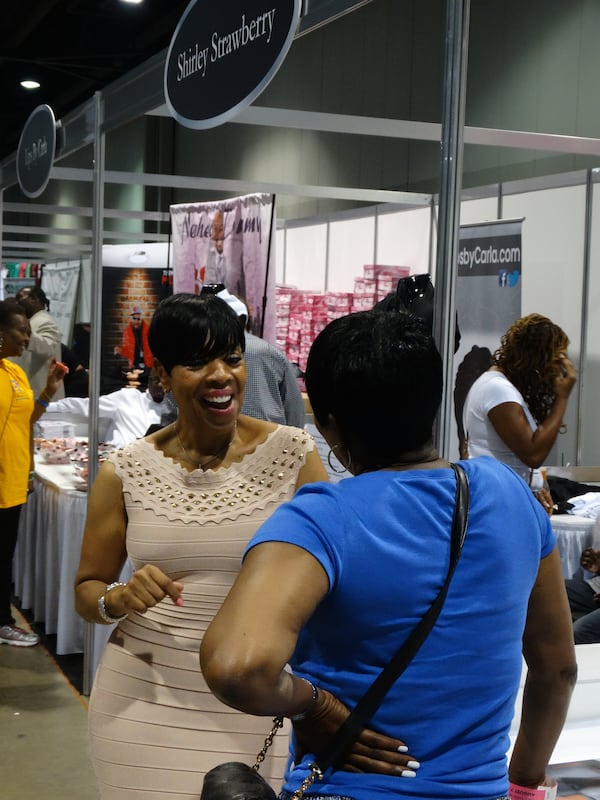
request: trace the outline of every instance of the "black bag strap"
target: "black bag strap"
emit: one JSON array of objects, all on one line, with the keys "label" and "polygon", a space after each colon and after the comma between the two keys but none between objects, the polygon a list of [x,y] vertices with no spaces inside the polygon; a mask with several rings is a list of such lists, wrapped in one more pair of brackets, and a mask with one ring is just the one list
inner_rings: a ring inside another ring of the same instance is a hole
[{"label": "black bag strap", "polygon": [[396,652],[388,664],[370,686],[335,735],[328,752],[318,760],[317,768],[322,774],[330,767],[334,765],[344,756],[366,721],[371,718],[382,702],[387,693],[412,660],[432,629],[442,608],[449,588],[450,582],[458,561],[466,535],[469,507],[469,487],[468,478],[461,464],[451,464],[456,480],[456,496],[452,524],[449,569],[444,584],[435,600],[419,623]]}]

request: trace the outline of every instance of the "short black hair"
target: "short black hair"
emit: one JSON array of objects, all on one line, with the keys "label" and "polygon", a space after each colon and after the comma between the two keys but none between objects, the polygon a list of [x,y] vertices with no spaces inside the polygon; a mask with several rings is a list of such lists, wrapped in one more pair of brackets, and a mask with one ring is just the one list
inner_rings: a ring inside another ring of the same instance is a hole
[{"label": "short black hair", "polygon": [[26,317],[25,309],[20,305],[16,299],[11,297],[0,302],[0,326],[7,327],[10,323],[10,318],[15,315]]},{"label": "short black hair", "polygon": [[333,321],[318,335],[310,350],[305,376],[307,391],[317,423],[325,425],[330,415],[334,417],[347,447],[358,446],[361,452],[361,463],[382,465],[391,464],[403,454],[422,447],[431,440],[433,425],[442,398],[443,378],[442,360],[432,337],[421,320],[409,314],[373,310],[351,314]]},{"label": "short black hair", "polygon": [[43,289],[39,286],[33,286],[30,292],[30,296],[35,298],[39,300],[47,310],[50,306],[50,302],[46,294]]},{"label": "short black hair", "polygon": [[50,302],[46,294],[40,286],[34,285],[29,287],[22,287],[28,289],[27,296],[36,299],[41,303],[42,303],[45,309],[48,310],[50,306]]},{"label": "short black hair", "polygon": [[198,295],[190,293],[179,293],[170,296],[159,303],[151,319],[148,335],[148,342],[153,355],[169,373],[175,365],[186,365],[195,364],[233,351],[239,346],[243,352],[245,348],[244,323],[224,300],[213,295]]}]

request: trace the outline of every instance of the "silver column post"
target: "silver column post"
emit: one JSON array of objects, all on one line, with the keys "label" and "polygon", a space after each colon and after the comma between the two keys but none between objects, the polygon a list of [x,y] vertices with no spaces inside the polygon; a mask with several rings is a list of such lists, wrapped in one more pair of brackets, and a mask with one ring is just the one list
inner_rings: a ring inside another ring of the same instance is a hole
[{"label": "silver column post", "polygon": [[450,448],[450,420],[453,413],[453,364],[455,325],[455,289],[457,266],[463,155],[463,135],[465,108],[470,0],[447,0],[444,87],[442,118],[441,164],[441,179],[439,203],[439,221],[435,281],[434,316],[434,336],[442,357],[444,366],[444,392],[437,425],[436,444],[442,455],[448,456]]},{"label": "silver column post", "polygon": [[[90,382],[88,432],[88,463],[89,469],[88,488],[91,488],[98,470],[98,435],[102,312],[102,253],[104,197],[105,141],[103,129],[104,106],[102,92],[96,92],[94,97],[95,105],[93,183],[92,247],[91,260],[91,296]],[[93,680],[93,659],[94,625],[86,622],[84,643],[83,694],[89,696]]]},{"label": "silver column post", "polygon": [[575,389],[577,398],[576,434],[575,438],[576,450],[576,464],[581,466],[583,459],[583,444],[581,437],[584,405],[585,369],[587,362],[587,348],[589,316],[590,280],[592,240],[593,206],[594,192],[593,173],[589,168],[586,178],[586,197],[584,243],[582,292],[581,297],[581,329],[579,347],[578,380]]}]

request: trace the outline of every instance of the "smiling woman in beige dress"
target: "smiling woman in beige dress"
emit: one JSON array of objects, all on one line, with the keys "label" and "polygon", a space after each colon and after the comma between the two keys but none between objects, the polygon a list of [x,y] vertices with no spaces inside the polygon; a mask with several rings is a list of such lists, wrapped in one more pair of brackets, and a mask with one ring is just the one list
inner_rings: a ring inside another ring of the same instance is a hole
[{"label": "smiling woman in beige dress", "polygon": [[[102,799],[123,798],[198,800],[205,772],[224,760],[240,760],[252,764],[270,726],[270,721],[237,713],[218,702],[208,690],[199,670],[198,651],[203,633],[224,599],[238,571],[245,546],[262,521],[304,483],[327,479],[311,438],[304,431],[240,415],[246,379],[243,321],[218,297],[180,294],[161,301],[150,324],[150,344],[164,390],[173,392],[180,414],[173,424],[116,452],[101,468],[91,492],[79,570],[76,579],[77,610],[88,622],[100,623],[119,621],[103,654],[90,697],[90,734],[94,765]],[[287,758],[287,740],[282,734],[262,770],[265,776],[280,782]],[[136,571],[126,585],[115,584],[127,557]]]}]

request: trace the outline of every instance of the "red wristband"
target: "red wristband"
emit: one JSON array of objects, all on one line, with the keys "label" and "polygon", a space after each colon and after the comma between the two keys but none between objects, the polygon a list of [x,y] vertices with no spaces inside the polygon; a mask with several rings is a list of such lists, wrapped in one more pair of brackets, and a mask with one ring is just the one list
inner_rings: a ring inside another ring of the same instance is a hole
[{"label": "red wristband", "polygon": [[552,786],[540,786],[536,789],[529,787],[525,787],[511,783],[509,783],[509,796],[510,800],[555,800],[557,793],[557,786],[555,782]]}]

